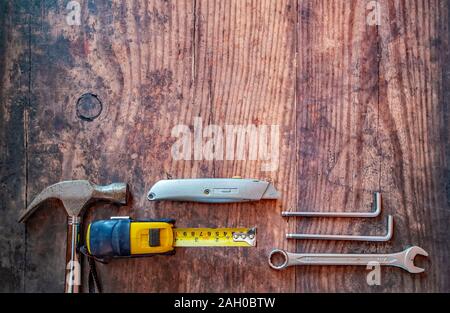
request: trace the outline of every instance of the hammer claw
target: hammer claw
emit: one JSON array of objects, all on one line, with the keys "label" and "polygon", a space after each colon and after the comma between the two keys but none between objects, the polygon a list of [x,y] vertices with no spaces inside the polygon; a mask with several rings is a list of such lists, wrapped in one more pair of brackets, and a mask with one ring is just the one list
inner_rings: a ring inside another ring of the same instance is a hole
[{"label": "hammer claw", "polygon": [[19,216],[19,222],[24,222],[37,210],[41,203],[49,199],[60,199],[62,202],[66,211],[69,216],[80,216],[86,205],[92,200],[104,200],[126,205],[127,197],[127,184],[123,183],[116,183],[105,186],[98,186],[86,180],[74,180],[72,181],[63,181],[50,186],[43,190],[28,206]]}]

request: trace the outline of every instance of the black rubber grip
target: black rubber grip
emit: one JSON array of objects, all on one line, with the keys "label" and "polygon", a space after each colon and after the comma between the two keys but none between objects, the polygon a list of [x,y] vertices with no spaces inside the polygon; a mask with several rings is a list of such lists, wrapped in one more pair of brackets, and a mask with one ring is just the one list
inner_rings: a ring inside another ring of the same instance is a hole
[{"label": "black rubber grip", "polygon": [[130,256],[131,247],[130,242],[130,225],[131,221],[128,219],[112,219],[108,220],[101,220],[92,222],[90,228],[90,234],[88,239],[90,243],[90,254],[95,257],[99,258],[103,258],[123,256]]}]

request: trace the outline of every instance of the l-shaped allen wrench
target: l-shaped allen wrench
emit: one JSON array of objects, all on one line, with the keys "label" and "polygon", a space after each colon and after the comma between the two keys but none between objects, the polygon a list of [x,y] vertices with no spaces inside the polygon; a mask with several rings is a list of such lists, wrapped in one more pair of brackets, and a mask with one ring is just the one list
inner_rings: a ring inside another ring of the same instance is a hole
[{"label": "l-shaped allen wrench", "polygon": [[388,217],[387,232],[385,235],[376,236],[358,235],[334,235],[312,234],[287,234],[286,237],[288,239],[292,239],[303,240],[307,239],[318,240],[334,240],[357,241],[363,241],[380,242],[384,242],[388,241],[392,238],[394,226],[393,225],[393,216],[389,215]]},{"label": "l-shaped allen wrench", "polygon": [[374,211],[370,212],[287,212],[289,211],[282,212],[282,217],[331,217],[354,218],[371,218],[378,217],[381,212],[381,193],[375,191],[374,196],[374,201],[373,203]]},{"label": "l-shaped allen wrench", "polygon": [[[348,235],[337,235],[315,234],[287,234],[286,239],[309,240],[334,240],[357,241],[385,242],[390,240],[393,235],[394,227],[393,216],[389,215],[387,225],[387,231],[385,235],[374,236]],[[375,210],[371,212],[282,212],[282,216],[287,217],[329,217],[352,218],[373,218],[379,216],[381,212],[381,193],[377,192],[374,195],[374,204]]]}]

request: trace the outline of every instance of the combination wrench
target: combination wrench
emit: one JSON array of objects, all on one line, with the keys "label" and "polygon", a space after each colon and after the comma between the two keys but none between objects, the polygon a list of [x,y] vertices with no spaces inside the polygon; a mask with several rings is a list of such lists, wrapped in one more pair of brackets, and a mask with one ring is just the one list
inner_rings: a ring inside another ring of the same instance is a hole
[{"label": "combination wrench", "polygon": [[[384,266],[393,266],[401,268],[411,273],[420,273],[424,272],[424,269],[414,266],[414,259],[417,255],[421,255],[427,257],[428,253],[423,249],[417,246],[413,246],[399,253],[387,254],[303,254],[291,253],[278,249],[272,251],[269,256],[269,264],[273,269],[280,270],[284,269],[290,266],[301,265],[361,265],[365,266],[369,265],[378,264]],[[272,262],[275,255],[281,256],[284,260],[281,264],[277,265]]]}]

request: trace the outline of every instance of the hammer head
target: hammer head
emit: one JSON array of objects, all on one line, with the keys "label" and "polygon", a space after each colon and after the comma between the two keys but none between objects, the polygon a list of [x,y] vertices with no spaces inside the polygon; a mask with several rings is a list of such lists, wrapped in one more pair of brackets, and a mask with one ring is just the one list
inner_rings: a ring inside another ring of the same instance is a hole
[{"label": "hammer head", "polygon": [[46,188],[38,195],[20,215],[19,222],[23,222],[27,220],[39,207],[42,202],[49,199],[57,199],[61,200],[68,215],[71,216],[81,216],[86,205],[92,201],[99,200],[108,201],[121,204],[126,204],[127,198],[128,188],[126,183],[115,183],[105,186],[96,185],[86,180],[73,180],[60,182]]}]

